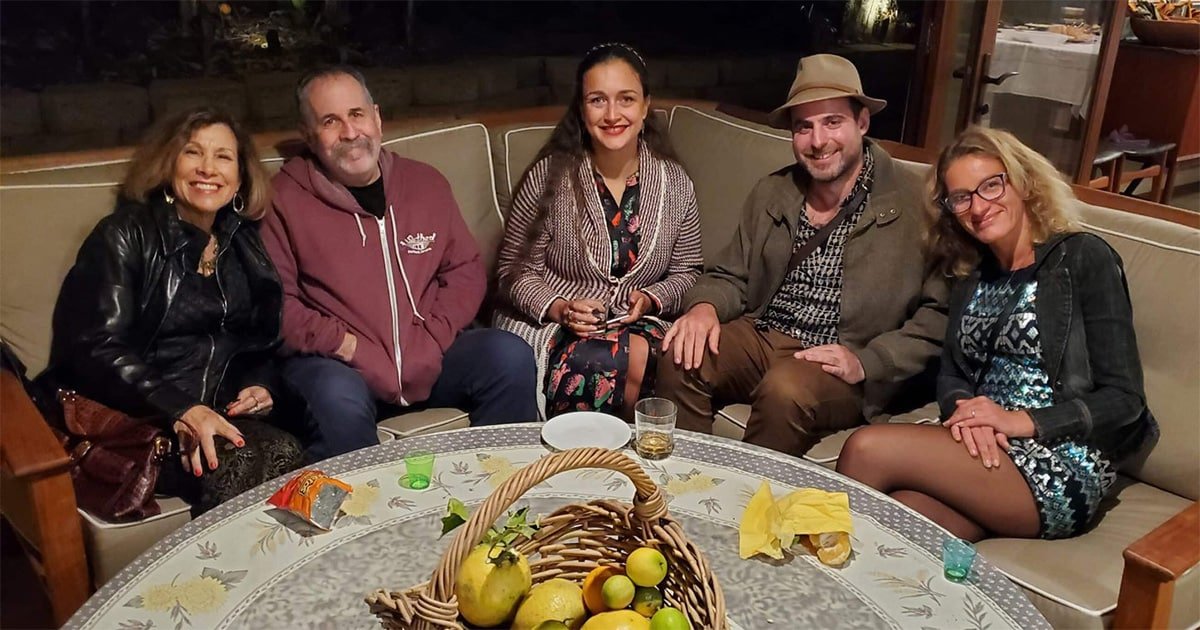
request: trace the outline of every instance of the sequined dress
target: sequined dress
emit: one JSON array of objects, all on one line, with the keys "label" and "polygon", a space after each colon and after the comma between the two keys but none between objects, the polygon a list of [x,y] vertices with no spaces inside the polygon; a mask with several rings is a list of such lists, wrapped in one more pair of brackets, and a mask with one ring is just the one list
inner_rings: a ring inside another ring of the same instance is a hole
[{"label": "sequined dress", "polygon": [[[1028,269],[982,278],[967,306],[962,319],[960,337],[964,353],[973,371],[982,369],[991,350],[986,348],[993,326],[1005,309],[1013,295],[1019,292],[1018,302],[996,341],[995,355],[979,387],[979,392],[1007,409],[1036,409],[1054,405],[1050,379],[1044,367],[1035,305],[1037,284]],[[1102,499],[1116,478],[1115,468],[1097,448],[1069,440],[1046,445],[1035,438],[1016,438],[1011,440],[1010,456],[1027,481],[1037,504],[1041,526],[1040,537],[1049,539],[1070,537],[1081,533],[1094,517]]]}]

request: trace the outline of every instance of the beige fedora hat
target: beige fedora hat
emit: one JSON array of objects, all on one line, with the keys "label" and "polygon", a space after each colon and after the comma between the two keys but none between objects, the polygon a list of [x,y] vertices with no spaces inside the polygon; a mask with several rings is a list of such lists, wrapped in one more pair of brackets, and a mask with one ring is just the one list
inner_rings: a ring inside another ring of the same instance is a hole
[{"label": "beige fedora hat", "polygon": [[818,54],[801,58],[798,64],[796,76],[789,91],[787,101],[769,114],[768,121],[771,126],[782,129],[791,129],[791,122],[789,110],[793,106],[827,99],[848,97],[855,99],[864,105],[873,116],[886,106],[886,101],[868,97],[863,92],[861,81],[856,67],[848,60],[840,56],[829,54]]}]

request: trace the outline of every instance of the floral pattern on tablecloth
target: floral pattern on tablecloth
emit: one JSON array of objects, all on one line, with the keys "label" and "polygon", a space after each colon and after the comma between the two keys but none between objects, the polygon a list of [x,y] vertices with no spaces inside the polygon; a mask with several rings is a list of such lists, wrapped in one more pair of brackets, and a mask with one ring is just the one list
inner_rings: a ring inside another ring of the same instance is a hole
[{"label": "floral pattern on tablecloth", "polygon": [[[246,494],[178,530],[141,557],[87,602],[66,627],[130,630],[152,628],[378,628],[361,598],[376,587],[404,588],[428,579],[451,538],[439,538],[441,517],[451,495],[475,507],[515,471],[546,454],[534,425],[462,430],[389,443],[322,463],[322,469],[353,485],[355,491],[331,532],[322,532],[264,503],[282,479]],[[941,576],[940,547],[945,532],[884,497],[816,465],[717,438],[681,435],[674,457],[642,464],[669,497],[671,511],[695,544],[706,552],[724,591],[731,621],[742,628],[966,628],[985,629],[1049,627],[1019,590],[981,559],[967,584],[950,583]],[[737,552],[737,524],[750,497],[764,478],[777,496],[804,485],[850,493],[855,528],[852,558],[841,568],[826,567],[799,544],[792,555],[779,562],[764,558],[741,560]],[[572,501],[632,496],[632,485],[622,474],[587,468],[561,474],[534,488],[516,505],[529,505],[534,514],[546,514]],[[422,492],[400,487],[405,448],[427,448],[438,454],[430,487]],[[184,584],[196,591],[184,596]]]}]

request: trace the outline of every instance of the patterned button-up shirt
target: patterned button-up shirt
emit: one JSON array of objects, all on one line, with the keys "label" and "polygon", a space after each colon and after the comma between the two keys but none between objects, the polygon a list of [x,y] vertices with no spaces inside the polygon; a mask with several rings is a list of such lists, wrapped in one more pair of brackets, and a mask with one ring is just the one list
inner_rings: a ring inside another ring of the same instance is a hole
[{"label": "patterned button-up shirt", "polygon": [[[824,244],[816,249],[789,273],[758,322],[758,326],[772,328],[798,340],[806,347],[838,343],[838,326],[840,319],[843,278],[843,257],[845,241],[866,209],[869,195],[864,195],[858,207],[850,210],[848,216],[830,235]],[[873,179],[872,146],[864,144],[863,167],[850,192],[841,204],[850,203],[862,187],[870,191]],[[806,212],[801,212],[793,252],[802,246],[820,230],[810,222]]]}]

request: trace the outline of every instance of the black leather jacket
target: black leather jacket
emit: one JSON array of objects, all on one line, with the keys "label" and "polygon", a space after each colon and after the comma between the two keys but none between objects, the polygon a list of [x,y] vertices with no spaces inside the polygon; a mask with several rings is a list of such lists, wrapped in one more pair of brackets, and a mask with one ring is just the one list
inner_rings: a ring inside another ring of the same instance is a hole
[{"label": "black leather jacket", "polygon": [[[121,200],[113,214],[102,219],[80,247],[76,262],[64,281],[53,316],[53,338],[48,375],[52,382],[135,416],[157,417],[168,423],[193,406],[232,402],[241,388],[257,383],[271,389],[273,349],[278,345],[281,320],[282,291],[278,276],[260,241],[257,223],[243,220],[228,207],[220,210],[213,228],[220,244],[217,261],[236,255],[250,287],[250,323],[237,344],[217,344],[211,335],[197,335],[197,351],[213,352],[204,376],[216,383],[206,401],[171,384],[171,363],[156,359],[156,335],[175,301],[185,272],[184,251],[187,242],[175,208],[164,201],[161,193],[152,193],[148,203]],[[218,284],[223,280],[222,265],[218,265]]]},{"label": "black leather jacket", "polygon": [[[1142,370],[1133,324],[1132,309],[1121,258],[1102,238],[1085,232],[1057,236],[1035,247],[1036,311],[1041,342],[1043,364],[1053,389],[1054,404],[1046,408],[1027,410],[1035,423],[1037,440],[1050,445],[1070,439],[1098,447],[1106,456],[1118,464],[1157,441],[1157,424],[1146,404]],[[962,350],[960,339],[961,321],[966,305],[979,283],[979,268],[953,288],[949,305],[949,321],[938,383],[938,399],[943,420],[954,412],[956,400],[975,396],[977,384]]]}]

